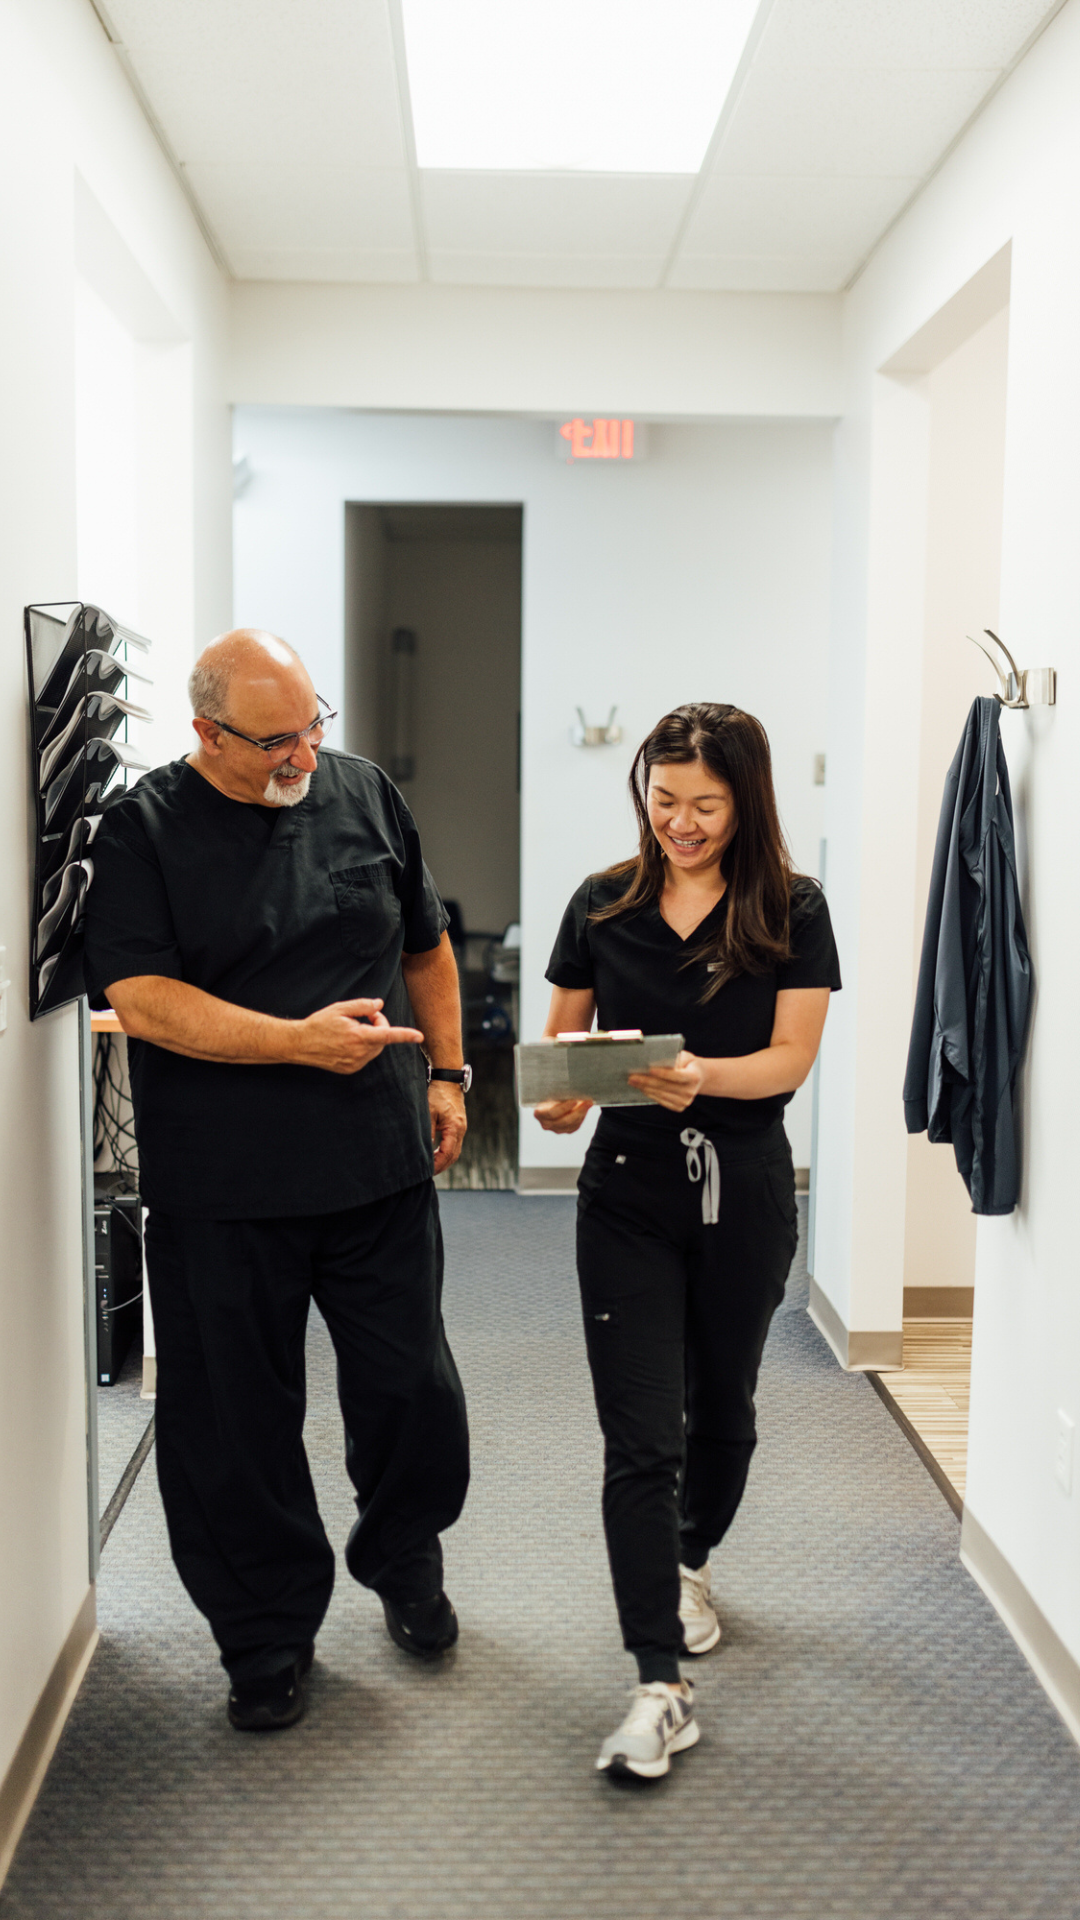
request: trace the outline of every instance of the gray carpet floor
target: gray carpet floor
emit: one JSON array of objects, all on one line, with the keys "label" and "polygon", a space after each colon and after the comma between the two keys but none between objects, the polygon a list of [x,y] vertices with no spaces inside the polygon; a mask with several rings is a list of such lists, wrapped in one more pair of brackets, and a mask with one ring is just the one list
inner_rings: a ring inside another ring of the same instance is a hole
[{"label": "gray carpet floor", "polygon": [[[417,1665],[388,1642],[377,1602],[341,1574],[311,1680],[309,1717],[292,1732],[260,1739],[229,1732],[215,1653],[172,1572],[152,1468],[142,1472],[104,1552],[100,1597],[102,1640],[0,1900],[2,1920],[242,1920],[594,1920],[651,1920],[692,1913],[714,1920],[1076,1920],[1080,1913],[1080,1756],[991,1609],[957,1562],[958,1523],[866,1380],[841,1373],[801,1308],[806,1283],[799,1275],[769,1340],[760,1396],[761,1443],[744,1507],[714,1567],[725,1626],[723,1648],[695,1667],[703,1741],[654,1786],[614,1786],[592,1770],[597,1744],[621,1716],[630,1673],[618,1639],[598,1518],[600,1454],[575,1311],[570,1200],[476,1193],[447,1195],[447,1320],[471,1400],[476,1474],[466,1515],[447,1540],[448,1584],[463,1620],[461,1644],[439,1669]],[[351,1516],[326,1334],[311,1327],[309,1450],[331,1536],[343,1543]]]}]

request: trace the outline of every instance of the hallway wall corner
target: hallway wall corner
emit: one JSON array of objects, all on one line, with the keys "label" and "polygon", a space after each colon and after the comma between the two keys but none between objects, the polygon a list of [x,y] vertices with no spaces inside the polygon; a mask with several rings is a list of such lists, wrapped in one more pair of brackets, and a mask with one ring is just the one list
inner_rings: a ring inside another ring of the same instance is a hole
[{"label": "hallway wall corner", "polygon": [[1080,1745],[1080,1664],[1074,1659],[1008,1560],[969,1509],[964,1507],[960,1549],[961,1562],[988,1598],[1043,1688],[1073,1738]]},{"label": "hallway wall corner", "polygon": [[891,1371],[903,1366],[903,1328],[874,1330],[849,1329],[816,1280],[811,1278],[808,1310],[811,1319],[828,1344],[843,1368],[848,1371]]}]

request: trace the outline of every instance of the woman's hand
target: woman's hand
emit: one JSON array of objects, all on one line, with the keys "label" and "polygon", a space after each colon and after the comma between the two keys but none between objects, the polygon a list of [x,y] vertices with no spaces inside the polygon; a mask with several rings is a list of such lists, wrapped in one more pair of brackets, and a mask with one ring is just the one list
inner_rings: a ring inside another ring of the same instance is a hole
[{"label": "woman's hand", "polygon": [[535,1116],[544,1130],[560,1134],[569,1134],[577,1131],[583,1123],[586,1113],[594,1103],[588,1099],[576,1100],[548,1101],[537,1104],[534,1110]]},{"label": "woman's hand", "polygon": [[647,1072],[628,1075],[629,1084],[648,1095],[650,1099],[671,1111],[680,1112],[686,1109],[700,1092],[704,1077],[704,1063],[690,1052],[682,1051],[673,1067],[656,1066]]}]

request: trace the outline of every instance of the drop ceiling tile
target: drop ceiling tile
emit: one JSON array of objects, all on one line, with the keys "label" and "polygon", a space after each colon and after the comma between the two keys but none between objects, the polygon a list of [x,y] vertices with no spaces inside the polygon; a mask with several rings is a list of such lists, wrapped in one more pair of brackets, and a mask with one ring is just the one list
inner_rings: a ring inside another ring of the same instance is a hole
[{"label": "drop ceiling tile", "polygon": [[921,176],[745,176],[715,175],[706,182],[679,251],[688,256],[816,254],[845,258],[864,255],[892,218],[918,188]]},{"label": "drop ceiling tile", "polygon": [[518,255],[663,255],[672,242],[696,176],[644,176],[424,171],[420,175],[427,241],[431,251],[493,255],[503,250]]},{"label": "drop ceiling tile", "polygon": [[108,11],[171,144],[182,162],[215,161],[225,165],[260,156],[277,156],[301,172],[310,162],[376,166],[403,165],[404,155],[392,44],[385,0],[225,0],[108,0]]},{"label": "drop ceiling tile", "polygon": [[210,216],[231,259],[244,249],[340,249],[356,251],[413,250],[414,240],[407,176],[404,170],[355,170],[309,166],[301,176],[276,159],[272,165],[191,165],[187,171],[193,189]]},{"label": "drop ceiling tile", "polygon": [[[1022,47],[1055,9],[1055,0],[774,0],[765,33],[668,285],[816,289],[842,285]],[[417,275],[389,10],[398,0],[102,0],[152,106],[239,274],[276,278],[410,280]],[[433,278],[477,285],[637,287],[655,285],[693,187],[692,177],[429,172],[421,181]]]},{"label": "drop ceiling tile", "polygon": [[441,284],[569,288],[652,288],[658,284],[665,257],[661,252],[651,257],[631,255],[528,253],[431,250],[428,255],[430,279]]},{"label": "drop ceiling tile", "polygon": [[232,260],[237,279],[246,280],[335,283],[405,284],[418,282],[420,276],[415,255],[410,251],[369,251],[338,249],[238,249]]},{"label": "drop ceiling tile", "polygon": [[775,0],[756,60],[763,71],[784,67],[812,70],[823,68],[961,68],[987,69],[1004,68],[1054,9],[1053,0],[901,0],[787,0]]},{"label": "drop ceiling tile", "polygon": [[778,256],[681,256],[666,279],[665,286],[681,290],[714,291],[837,292],[846,285],[859,262],[848,257],[829,257],[791,254]]},{"label": "drop ceiling tile", "polygon": [[818,71],[809,77],[797,69],[757,73],[750,74],[716,158],[714,173],[772,175],[826,174],[925,175],[977,106],[996,75],[982,71],[916,72],[855,69]]}]

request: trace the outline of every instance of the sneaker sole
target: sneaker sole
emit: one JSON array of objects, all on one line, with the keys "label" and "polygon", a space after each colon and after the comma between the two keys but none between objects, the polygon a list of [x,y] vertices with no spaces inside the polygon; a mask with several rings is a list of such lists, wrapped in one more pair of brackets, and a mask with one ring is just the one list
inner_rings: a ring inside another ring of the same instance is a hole
[{"label": "sneaker sole", "polygon": [[700,1729],[695,1719],[691,1719],[668,1744],[663,1755],[657,1761],[642,1761],[618,1753],[606,1760],[602,1758],[596,1762],[597,1770],[609,1772],[618,1779],[631,1776],[649,1779],[662,1777],[669,1771],[671,1755],[687,1750],[697,1744],[700,1738]]},{"label": "sneaker sole", "polygon": [[684,1645],[683,1650],[688,1657],[697,1657],[711,1651],[719,1642],[722,1636],[722,1630],[718,1621],[711,1635],[705,1640],[694,1646],[690,1646],[687,1642],[684,1635]]}]

